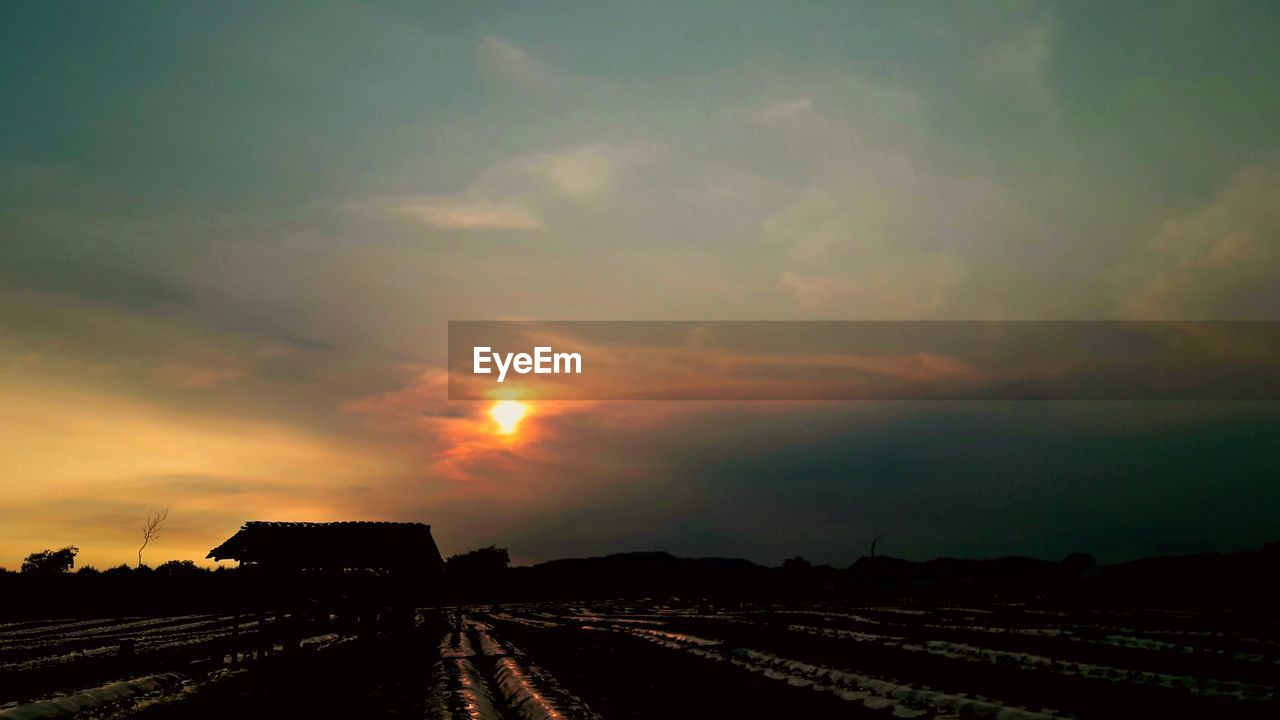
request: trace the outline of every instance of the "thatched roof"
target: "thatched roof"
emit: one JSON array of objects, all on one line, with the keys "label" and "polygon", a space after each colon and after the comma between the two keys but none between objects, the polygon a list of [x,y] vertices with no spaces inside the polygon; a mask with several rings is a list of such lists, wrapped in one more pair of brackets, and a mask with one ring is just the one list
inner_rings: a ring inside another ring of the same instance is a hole
[{"label": "thatched roof", "polygon": [[281,567],[311,569],[434,570],[443,567],[443,562],[428,525],[419,523],[365,522],[312,523],[308,522],[247,522],[236,534],[208,553],[207,557],[216,560],[233,559],[241,562]]}]

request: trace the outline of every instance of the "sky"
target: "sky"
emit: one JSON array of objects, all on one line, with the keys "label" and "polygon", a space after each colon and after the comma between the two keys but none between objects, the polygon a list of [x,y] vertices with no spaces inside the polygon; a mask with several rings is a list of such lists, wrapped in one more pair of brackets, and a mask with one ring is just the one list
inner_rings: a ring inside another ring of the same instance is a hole
[{"label": "sky", "polygon": [[5,3],[0,16],[0,567],[16,568],[28,552],[76,544],[82,566],[134,562],[147,512],[168,507],[170,515],[145,560],[198,559],[248,520],[385,520],[429,522],[445,555],[496,542],[520,563],[629,550],[850,564],[880,535],[879,552],[905,557],[1094,554],[1108,562],[1161,553],[1249,549],[1280,538],[1280,413],[1274,403],[534,403],[511,435],[496,428],[487,404],[446,401],[448,320],[1280,320],[1280,7],[1273,2],[699,3],[479,3]]}]

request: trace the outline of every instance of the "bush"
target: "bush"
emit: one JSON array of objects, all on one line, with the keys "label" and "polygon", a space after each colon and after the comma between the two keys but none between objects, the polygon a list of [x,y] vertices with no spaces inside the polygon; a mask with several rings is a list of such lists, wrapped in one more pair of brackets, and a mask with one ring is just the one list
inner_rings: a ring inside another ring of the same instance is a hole
[{"label": "bush", "polygon": [[203,575],[209,571],[198,566],[191,560],[171,560],[163,563],[155,568],[155,575],[166,577],[187,577]]},{"label": "bush", "polygon": [[509,553],[505,548],[498,548],[491,546],[452,556],[445,562],[448,573],[471,576],[480,576],[497,575],[506,570],[510,562]]},{"label": "bush", "polygon": [[449,579],[449,583],[456,591],[471,594],[483,594],[495,592],[506,578],[510,561],[508,550],[490,546],[457,555],[451,556],[446,562],[446,573]]},{"label": "bush", "polygon": [[47,549],[28,555],[21,566],[21,572],[25,574],[38,575],[55,575],[67,573],[73,568],[75,555],[79,552],[76,546],[68,546],[56,551]]}]

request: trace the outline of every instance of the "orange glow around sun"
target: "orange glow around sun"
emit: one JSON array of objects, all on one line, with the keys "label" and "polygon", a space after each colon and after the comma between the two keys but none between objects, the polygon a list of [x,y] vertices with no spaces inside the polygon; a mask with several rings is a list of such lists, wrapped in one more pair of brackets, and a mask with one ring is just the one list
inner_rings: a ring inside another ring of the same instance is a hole
[{"label": "orange glow around sun", "polygon": [[497,425],[497,430],[499,434],[508,436],[516,434],[520,423],[528,411],[528,406],[518,401],[499,401],[490,408],[489,415]]}]

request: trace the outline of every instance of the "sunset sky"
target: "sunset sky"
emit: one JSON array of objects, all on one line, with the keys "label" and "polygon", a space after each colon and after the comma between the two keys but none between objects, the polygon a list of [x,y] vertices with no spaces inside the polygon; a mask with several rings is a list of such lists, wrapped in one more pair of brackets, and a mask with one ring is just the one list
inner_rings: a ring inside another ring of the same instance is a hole
[{"label": "sunset sky", "polygon": [[77,544],[80,566],[133,562],[147,512],[168,507],[169,519],[145,560],[198,559],[248,520],[396,520],[429,522],[444,554],[497,543],[522,562],[632,550],[850,564],[880,532],[880,552],[902,557],[1095,554],[1107,562],[1160,553],[1248,549],[1280,538],[1280,410],[1275,403],[532,403],[505,431],[486,403],[446,401],[447,321],[503,319],[612,320],[1280,319],[1280,3],[1265,2],[703,3],[6,3],[0,10],[0,566],[15,569],[31,551]]}]

